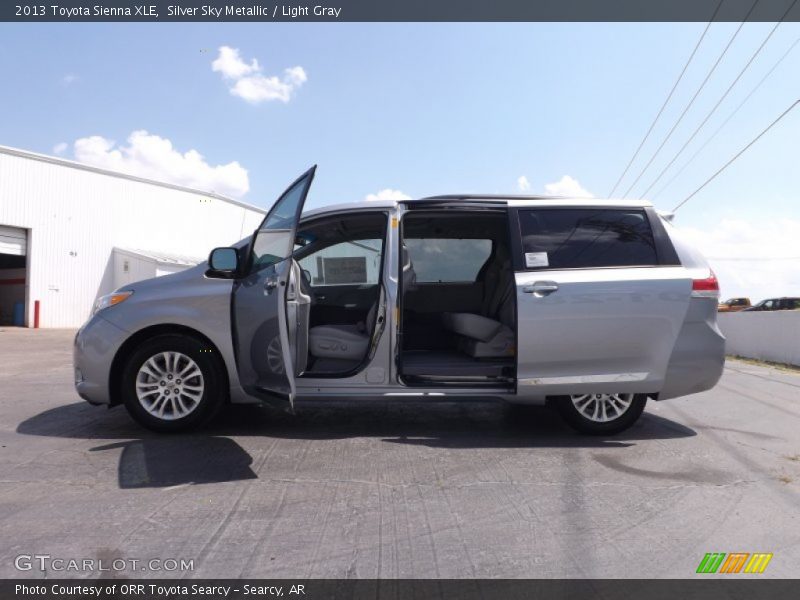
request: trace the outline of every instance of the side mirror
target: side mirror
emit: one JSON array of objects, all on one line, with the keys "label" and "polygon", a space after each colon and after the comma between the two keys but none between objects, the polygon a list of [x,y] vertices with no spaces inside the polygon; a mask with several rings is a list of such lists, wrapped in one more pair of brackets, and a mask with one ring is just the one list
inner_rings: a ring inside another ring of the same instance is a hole
[{"label": "side mirror", "polygon": [[209,268],[206,275],[212,277],[231,277],[238,271],[239,263],[239,258],[237,250],[231,247],[219,247],[212,250],[209,256],[208,261]]}]

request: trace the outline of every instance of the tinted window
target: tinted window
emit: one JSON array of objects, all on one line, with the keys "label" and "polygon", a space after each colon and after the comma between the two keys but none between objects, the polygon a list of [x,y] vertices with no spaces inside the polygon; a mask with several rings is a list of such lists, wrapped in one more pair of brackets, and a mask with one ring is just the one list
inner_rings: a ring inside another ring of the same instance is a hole
[{"label": "tinted window", "polygon": [[291,186],[276,202],[261,225],[252,246],[252,270],[257,271],[276,264],[284,259],[292,252],[292,232],[299,217],[300,204],[304,197],[310,180],[310,175],[306,175]]},{"label": "tinted window", "polygon": [[271,209],[269,214],[262,224],[260,229],[265,230],[274,230],[291,229],[295,224],[298,206],[303,197],[307,184],[307,179],[303,178],[286,191]]},{"label": "tinted window", "polygon": [[405,238],[405,244],[415,272],[417,282],[472,282],[476,280],[479,271],[491,254],[492,246],[492,241],[488,239],[444,239],[422,238]]},{"label": "tinted window", "polygon": [[645,212],[640,210],[574,209],[519,210],[520,230],[524,255],[522,264],[527,268],[536,269],[547,268],[554,269],[632,266],[646,266],[658,264],[653,235]]}]

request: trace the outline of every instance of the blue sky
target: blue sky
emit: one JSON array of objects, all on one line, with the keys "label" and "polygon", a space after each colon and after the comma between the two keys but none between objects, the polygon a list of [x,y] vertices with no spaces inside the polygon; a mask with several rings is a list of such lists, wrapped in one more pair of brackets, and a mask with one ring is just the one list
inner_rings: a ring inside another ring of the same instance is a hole
[{"label": "blue sky", "polygon": [[[411,196],[456,192],[520,193],[520,177],[525,177],[529,193],[543,192],[566,176],[595,196],[607,196],[669,90],[706,24],[134,24],[0,24],[0,66],[5,80],[0,92],[0,144],[125,168],[146,168],[154,176],[223,190],[255,205],[268,206],[283,187],[312,163],[320,164],[309,206],[356,200],[389,188]],[[751,261],[713,261],[727,294],[800,294],[799,254],[800,107],[680,211],[675,223],[690,230],[708,254]],[[653,196],[731,113],[800,34],[800,24],[783,24],[692,144],[649,195],[659,208],[671,209],[800,96],[800,44],[679,177],[657,197]],[[746,24],[679,128],[630,195],[639,195],[698,125],[770,30],[773,24]],[[679,114],[738,25],[714,24],[645,148],[616,195],[626,190]],[[214,70],[222,46],[238,50],[240,73],[232,77],[231,61]],[[163,150],[168,139],[174,153]]]}]

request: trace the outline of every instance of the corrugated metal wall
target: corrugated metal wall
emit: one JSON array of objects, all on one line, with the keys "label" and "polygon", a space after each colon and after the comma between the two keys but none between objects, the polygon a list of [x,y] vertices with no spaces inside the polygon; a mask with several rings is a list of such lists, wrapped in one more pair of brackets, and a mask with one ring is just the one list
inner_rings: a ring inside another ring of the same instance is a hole
[{"label": "corrugated metal wall", "polygon": [[112,290],[114,277],[113,246],[128,247],[179,255],[204,257],[215,246],[232,244],[253,232],[263,217],[261,210],[196,192],[110,175],[26,156],[19,156],[0,148],[0,225],[30,229],[28,250],[29,256],[27,323],[33,323],[33,300],[41,301],[40,326],[45,327],[77,327],[86,319],[96,297]]}]

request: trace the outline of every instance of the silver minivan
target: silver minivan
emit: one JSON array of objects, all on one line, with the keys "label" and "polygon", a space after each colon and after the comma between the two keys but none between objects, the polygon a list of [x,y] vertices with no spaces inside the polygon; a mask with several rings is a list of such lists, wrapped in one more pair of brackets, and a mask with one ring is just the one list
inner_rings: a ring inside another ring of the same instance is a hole
[{"label": "silver minivan", "polygon": [[536,197],[443,196],[403,201],[368,201],[302,212],[315,171],[312,167],[282,194],[251,238],[228,248],[214,248],[206,263],[172,275],[131,284],[99,299],[88,322],[79,331],[74,342],[75,384],[78,394],[93,405],[124,405],[138,423],[157,431],[182,431],[208,421],[226,403],[266,402],[293,410],[297,402],[310,398],[453,400],[486,397],[527,404],[550,403],[575,429],[588,434],[614,434],[634,424],[648,399],[661,400],[708,390],[720,379],[724,361],[724,339],[717,326],[718,282],[703,257],[648,202]]}]

